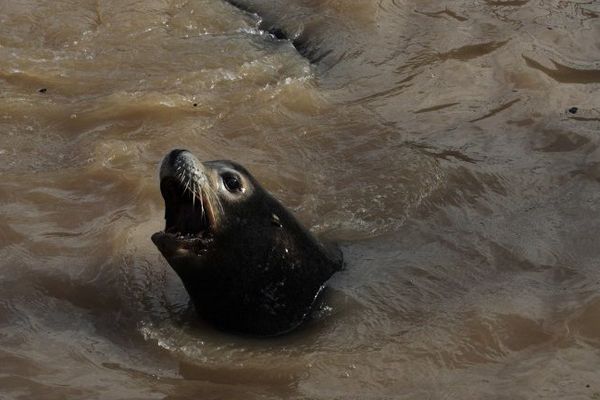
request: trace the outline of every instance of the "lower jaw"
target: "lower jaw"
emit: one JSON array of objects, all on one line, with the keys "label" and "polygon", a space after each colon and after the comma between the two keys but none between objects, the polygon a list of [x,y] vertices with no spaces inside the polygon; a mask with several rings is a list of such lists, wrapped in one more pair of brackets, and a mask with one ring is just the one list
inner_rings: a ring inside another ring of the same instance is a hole
[{"label": "lower jaw", "polygon": [[179,236],[175,234],[161,231],[152,235],[151,239],[164,256],[167,258],[179,255],[179,256],[190,255],[194,254],[199,255],[206,252],[209,244],[213,241],[212,235],[207,232],[202,232],[200,235],[196,234],[192,234],[188,237],[184,236]]}]

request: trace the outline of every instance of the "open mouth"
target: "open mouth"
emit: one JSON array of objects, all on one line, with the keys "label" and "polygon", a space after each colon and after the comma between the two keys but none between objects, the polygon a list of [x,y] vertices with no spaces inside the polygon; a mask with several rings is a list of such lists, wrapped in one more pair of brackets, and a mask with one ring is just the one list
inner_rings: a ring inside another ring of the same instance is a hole
[{"label": "open mouth", "polygon": [[211,235],[214,224],[214,218],[210,204],[204,195],[203,190],[199,187],[195,190],[183,184],[180,180],[173,177],[166,177],[161,180],[160,185],[160,190],[165,202],[165,217],[166,223],[164,231],[166,234],[171,235],[180,240],[192,240],[200,238],[206,238]]}]

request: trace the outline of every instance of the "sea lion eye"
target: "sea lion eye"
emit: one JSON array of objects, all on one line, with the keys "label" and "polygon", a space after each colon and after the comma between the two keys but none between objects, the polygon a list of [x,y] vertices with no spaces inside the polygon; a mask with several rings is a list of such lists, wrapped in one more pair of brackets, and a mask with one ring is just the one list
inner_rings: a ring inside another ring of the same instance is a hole
[{"label": "sea lion eye", "polygon": [[222,178],[225,186],[227,190],[233,193],[240,192],[244,191],[243,190],[242,185],[238,177],[232,174],[225,174]]}]

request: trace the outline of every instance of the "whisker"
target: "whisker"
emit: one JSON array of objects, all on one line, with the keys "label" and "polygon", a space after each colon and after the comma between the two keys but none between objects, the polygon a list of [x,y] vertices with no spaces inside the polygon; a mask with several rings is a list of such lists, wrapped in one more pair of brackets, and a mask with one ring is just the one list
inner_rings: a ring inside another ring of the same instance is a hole
[{"label": "whisker", "polygon": [[206,194],[206,200],[211,204],[216,204],[220,211],[220,214],[224,212],[223,206],[221,201],[214,190],[208,185],[199,185],[193,178],[193,176],[190,172],[179,167],[175,173],[176,178],[181,182],[184,192],[190,192],[192,195],[192,204],[194,208],[196,199],[200,202],[201,214],[201,218],[205,218],[207,210],[204,203],[205,201],[203,194]]},{"label": "whisker", "polygon": [[201,211],[202,218],[206,217],[205,216],[204,201],[202,194],[202,188],[199,188],[199,197],[200,201]]},{"label": "whisker", "polygon": [[225,212],[224,211],[222,204],[219,198],[213,189],[209,186],[207,186],[206,189],[207,189],[207,193],[211,198],[218,206],[221,213]]}]

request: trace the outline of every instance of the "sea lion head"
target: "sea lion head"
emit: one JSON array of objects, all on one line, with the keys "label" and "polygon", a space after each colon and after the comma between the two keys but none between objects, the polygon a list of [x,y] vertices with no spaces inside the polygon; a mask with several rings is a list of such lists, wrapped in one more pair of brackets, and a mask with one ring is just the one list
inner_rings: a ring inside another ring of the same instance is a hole
[{"label": "sea lion head", "polygon": [[185,265],[185,258],[192,258],[195,266],[199,267],[214,247],[215,237],[224,236],[241,223],[247,223],[247,218],[258,220],[270,217],[255,197],[262,189],[251,175],[239,164],[224,160],[206,162],[202,163],[190,151],[175,149],[162,159],[159,173],[161,193],[165,202],[165,230],[152,236],[152,240],[178,273]]},{"label": "sea lion head", "polygon": [[152,240],[181,279],[199,313],[223,328],[252,334],[271,335],[290,330],[303,320],[324,283],[342,264],[339,256],[332,256],[276,199],[272,197],[244,167],[232,161],[217,161],[201,162],[188,150],[173,150],[163,158],[160,167],[160,188],[165,204],[165,229],[152,235]]}]

